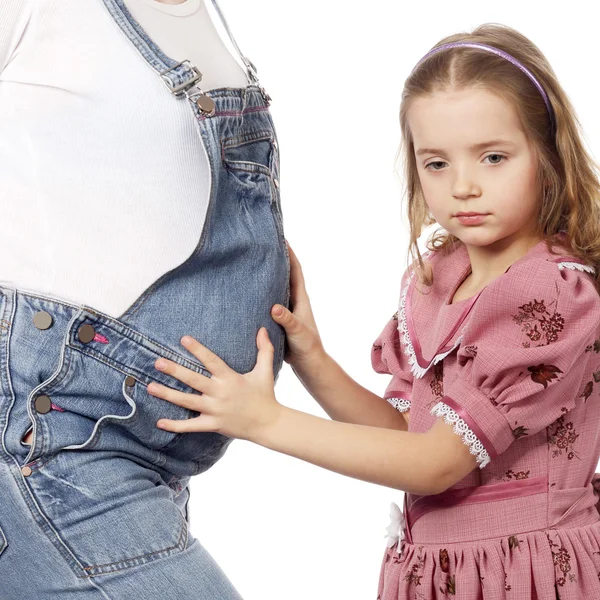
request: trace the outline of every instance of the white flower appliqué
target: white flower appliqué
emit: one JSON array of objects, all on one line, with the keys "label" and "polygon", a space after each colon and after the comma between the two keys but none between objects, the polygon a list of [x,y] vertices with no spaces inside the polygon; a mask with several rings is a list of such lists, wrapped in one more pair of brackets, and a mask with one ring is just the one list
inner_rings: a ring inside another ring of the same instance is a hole
[{"label": "white flower appliqu\u00e9", "polygon": [[401,553],[404,539],[405,521],[402,510],[393,501],[390,506],[390,523],[387,528],[387,547],[389,548],[393,547],[398,542],[398,553]]}]

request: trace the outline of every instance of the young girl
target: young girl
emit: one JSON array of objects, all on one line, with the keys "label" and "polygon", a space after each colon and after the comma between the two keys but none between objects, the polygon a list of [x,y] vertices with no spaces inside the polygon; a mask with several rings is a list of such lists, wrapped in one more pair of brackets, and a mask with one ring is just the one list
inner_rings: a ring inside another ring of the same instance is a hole
[{"label": "young girl", "polygon": [[[600,191],[595,165],[583,147],[573,108],[542,53],[533,43],[509,27],[484,24],[472,33],[449,36],[420,60],[406,81],[400,111],[405,159],[413,260],[402,279],[399,307],[372,346],[372,365],[377,372],[393,375],[381,399],[352,380],[322,348],[299,262],[291,250],[292,312],[275,305],[271,315],[286,331],[290,348],[286,360],[309,392],[331,416],[331,421],[284,407],[275,400],[272,367],[273,347],[262,327],[257,334],[258,358],[254,370],[240,375],[196,339],[183,337],[182,344],[213,376],[208,378],[167,360],[163,371],[202,393],[189,395],[160,385],[148,385],[149,393],[202,414],[189,420],[160,420],[158,426],[173,432],[212,431],[247,440],[343,474],[404,491],[404,515],[395,504],[379,584],[379,599],[459,597],[465,599],[560,599],[600,598],[600,523],[592,481],[600,455],[598,419],[600,415]],[[428,242],[428,253],[421,257],[417,244],[423,226],[436,222],[442,227]]]}]

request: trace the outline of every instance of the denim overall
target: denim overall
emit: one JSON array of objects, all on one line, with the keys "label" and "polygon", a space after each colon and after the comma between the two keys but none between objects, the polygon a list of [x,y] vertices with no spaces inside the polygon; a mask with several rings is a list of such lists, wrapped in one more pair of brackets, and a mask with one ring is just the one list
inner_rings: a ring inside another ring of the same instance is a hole
[{"label": "denim overall", "polygon": [[[182,335],[192,335],[242,374],[253,369],[257,359],[256,334],[265,325],[275,348],[274,375],[277,380],[284,356],[285,331],[272,320],[269,309],[277,302],[289,306],[289,258],[284,237],[279,188],[279,152],[267,94],[259,84],[253,64],[240,52],[217,4],[212,1],[247,69],[249,84],[246,88],[221,88],[204,92],[200,89],[201,65],[179,63],[164,55],[134,20],[121,0],[94,0],[102,4],[140,55],[140,69],[144,60],[156,71],[156,86],[167,85],[173,101],[187,103],[209,162],[211,177],[209,206],[203,230],[192,256],[149,286],[121,316],[114,318],[86,305],[77,305],[6,286],[0,287],[0,592],[1,600],[178,599],[241,599],[231,583],[189,529],[189,478],[207,470],[222,456],[232,439],[216,433],[173,433],[155,428],[158,418],[187,419],[198,414],[150,395],[145,387],[153,380],[184,392],[199,393],[153,367],[160,355],[210,377],[205,367],[179,344]],[[22,442],[29,430],[33,436],[31,446]]]}]

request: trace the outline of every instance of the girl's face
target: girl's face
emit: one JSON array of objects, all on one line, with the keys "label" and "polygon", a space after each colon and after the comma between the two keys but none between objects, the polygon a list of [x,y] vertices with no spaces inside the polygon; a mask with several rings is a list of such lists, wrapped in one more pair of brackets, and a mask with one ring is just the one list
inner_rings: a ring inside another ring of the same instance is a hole
[{"label": "girl's face", "polygon": [[[510,241],[535,237],[534,229],[538,207],[538,191],[536,181],[536,161],[533,150],[520,127],[516,113],[511,105],[498,96],[484,89],[470,88],[460,91],[437,92],[414,100],[407,114],[408,123],[413,136],[417,169],[425,200],[432,215],[441,226],[469,246],[487,246],[501,240]],[[461,217],[459,213],[477,213],[481,216]]]}]

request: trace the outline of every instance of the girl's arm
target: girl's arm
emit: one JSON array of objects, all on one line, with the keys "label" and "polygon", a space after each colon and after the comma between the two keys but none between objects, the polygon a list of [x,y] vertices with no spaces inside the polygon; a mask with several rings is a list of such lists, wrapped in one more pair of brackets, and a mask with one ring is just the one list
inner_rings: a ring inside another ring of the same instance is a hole
[{"label": "girl's arm", "polygon": [[305,388],[332,419],[344,422],[407,431],[408,427],[407,422],[401,413],[379,396],[366,389],[350,377],[335,360],[323,350],[314,355],[310,365],[298,366],[292,365],[292,369]]},{"label": "girl's arm", "polygon": [[[449,447],[436,436],[440,426],[447,427],[440,419],[440,424],[425,433],[418,433],[330,421],[282,406],[277,418],[271,425],[260,430],[252,441],[262,446],[303,460],[332,471],[361,480],[420,495],[439,494],[454,483],[455,475],[446,473]],[[459,442],[451,445],[451,451],[458,454],[455,466],[462,460],[466,462],[464,473],[457,480],[461,479],[476,466],[475,458],[471,455],[455,433],[450,433],[450,442]]]},{"label": "girl's arm", "polygon": [[476,460],[462,440],[440,417],[427,433],[408,432],[404,417],[387,402],[358,384],[324,351],[306,292],[299,263],[290,248],[292,312],[285,310],[278,316],[276,306],[272,312],[273,319],[285,328],[288,341],[288,351],[285,358],[308,391],[335,421],[331,421],[285,407],[277,402],[274,391],[273,347],[264,328],[259,331],[257,341],[259,351],[256,366],[249,374],[238,374],[216,355],[191,337],[188,345],[182,337],[182,343],[212,374],[207,377],[167,360],[164,371],[202,393],[189,395],[155,383],[148,386],[149,393],[200,413],[199,417],[180,421],[160,420],[156,425],[175,432],[212,431],[248,440],[341,474],[420,495],[438,494],[463,478],[476,467]]},{"label": "girl's arm", "polygon": [[[328,355],[323,346],[306,289],[302,268],[292,248],[288,245],[290,261],[290,310],[276,305],[272,312],[273,319],[285,329],[288,346],[285,359],[310,395],[314,398],[333,420],[407,431],[407,421],[394,407],[356,382]],[[281,313],[276,312],[281,307]]]},{"label": "girl's arm", "polygon": [[185,393],[156,383],[148,385],[148,393],[200,413],[198,417],[181,420],[159,420],[157,426],[173,432],[215,432],[253,442],[347,476],[421,495],[438,494],[463,478],[477,466],[476,460],[460,437],[440,417],[427,433],[417,433],[327,420],[283,406],[275,399],[273,366],[274,348],[264,327],[257,335],[258,356],[255,368],[250,373],[240,374],[231,369],[223,360],[193,338],[182,338],[182,344],[212,373],[210,378],[164,358],[165,367],[156,366],[202,394]]}]

